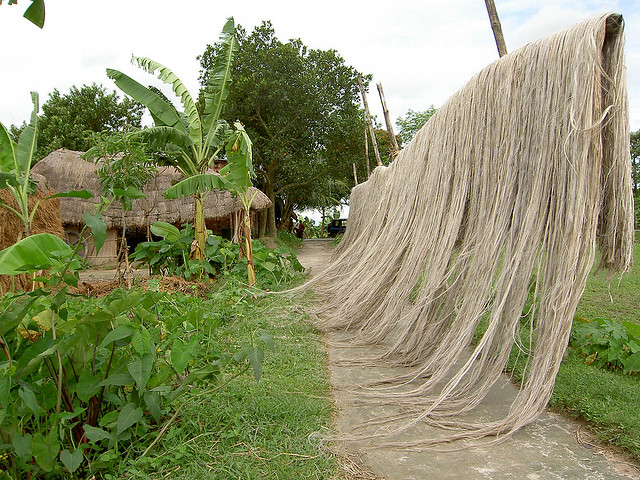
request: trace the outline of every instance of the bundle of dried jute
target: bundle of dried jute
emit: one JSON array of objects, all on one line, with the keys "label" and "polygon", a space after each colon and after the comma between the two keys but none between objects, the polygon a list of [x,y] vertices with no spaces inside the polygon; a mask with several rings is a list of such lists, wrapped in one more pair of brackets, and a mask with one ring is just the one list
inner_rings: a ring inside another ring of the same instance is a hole
[{"label": "bundle of dried jute", "polygon": [[[353,331],[354,343],[386,345],[384,354],[368,360],[412,367],[412,374],[385,380],[386,384],[364,390],[361,397],[404,406],[404,423],[377,438],[385,444],[422,447],[458,439],[508,435],[535,419],[547,405],[570,334],[572,320],[598,245],[602,255],[601,267],[614,271],[626,271],[632,262],[633,222],[626,81],[624,72],[622,16],[608,13],[514,51],[485,68],[440,108],[390,166],[377,168],[369,180],[352,191],[348,229],[327,270],[305,286],[318,292],[320,327]],[[521,387],[505,418],[490,422],[469,423],[461,420],[463,414],[477,407],[501,375],[522,324],[525,303],[532,330],[528,363]],[[448,436],[403,443],[400,434],[419,421],[449,429]],[[481,321],[484,334],[476,338]]]}]

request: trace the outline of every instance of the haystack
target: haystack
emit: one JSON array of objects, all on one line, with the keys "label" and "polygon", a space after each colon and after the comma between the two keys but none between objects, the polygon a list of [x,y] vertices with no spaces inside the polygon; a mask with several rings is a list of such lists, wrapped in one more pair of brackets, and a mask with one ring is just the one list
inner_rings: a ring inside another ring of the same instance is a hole
[{"label": "haystack", "polygon": [[[90,190],[94,195],[94,199],[62,198],[60,204],[61,216],[65,229],[79,230],[84,223],[83,216],[84,212],[92,212],[101,195],[101,189],[97,172],[99,166],[82,158],[83,152],[60,149],[50,154],[35,165],[32,171],[46,177],[52,188],[59,192],[74,190]],[[162,221],[177,225],[193,221],[194,203],[191,197],[172,200],[164,199],[164,191],[182,178],[176,169],[169,167],[160,167],[158,173],[145,188],[146,198],[134,200],[132,210],[125,213],[125,222],[128,229],[145,231],[149,225],[156,221]],[[204,214],[207,227],[220,234],[224,228],[230,228],[230,218],[232,214],[242,209],[241,201],[225,190],[214,190],[208,195],[204,205]],[[122,228],[122,212],[120,204],[114,203],[103,215],[108,228],[108,238],[98,258],[95,254],[95,250],[90,242],[87,258],[91,263],[103,263],[116,260],[118,231]],[[252,207],[253,213],[269,207],[270,201],[264,193],[256,189],[256,195]]]},{"label": "haystack", "polygon": [[[330,266],[304,288],[315,288],[321,297],[320,317],[323,328],[352,331],[355,343],[382,345],[384,353],[367,361],[415,367],[410,375],[385,380],[385,386],[357,393],[359,400],[402,405],[406,413],[384,433],[374,434],[371,439],[391,446],[426,448],[461,439],[476,440],[494,434],[496,442],[536,419],[547,405],[570,334],[573,317],[598,246],[602,254],[601,267],[614,271],[628,271],[632,261],[633,221],[627,96],[623,52],[622,16],[607,13],[519,49],[488,66],[442,106],[388,168],[377,168],[369,181],[354,188],[346,235]],[[528,359],[521,389],[505,417],[491,422],[463,421],[465,413],[480,407],[488,391],[498,380],[522,328],[532,330],[531,340],[518,346]],[[446,429],[443,437],[404,442],[401,434],[419,421]],[[479,340],[473,340],[482,322],[486,329]],[[377,418],[369,424],[384,425],[391,419]]]},{"label": "haystack", "polygon": [[[60,215],[60,202],[58,198],[43,200],[53,192],[48,190],[48,185],[45,179],[38,175],[33,175],[34,180],[38,182],[40,188],[28,200],[30,212],[35,207],[36,203],[40,202],[33,219],[32,234],[43,233],[51,233],[64,239],[64,232]],[[0,251],[12,245],[20,238],[24,237],[22,222],[15,214],[6,208],[0,206]],[[31,280],[27,274],[11,277],[0,274],[0,293],[5,293],[12,288],[25,290],[31,287]],[[17,210],[17,205],[11,193],[5,189],[0,189],[0,200],[13,208]]]}]

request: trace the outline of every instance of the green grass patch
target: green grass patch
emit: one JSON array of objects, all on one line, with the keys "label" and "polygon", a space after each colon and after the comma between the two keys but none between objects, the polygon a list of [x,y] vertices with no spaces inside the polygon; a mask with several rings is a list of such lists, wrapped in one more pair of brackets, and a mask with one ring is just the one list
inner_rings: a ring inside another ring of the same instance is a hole
[{"label": "green grass patch", "polygon": [[640,243],[634,243],[634,264],[631,271],[620,277],[619,275],[609,276],[606,271],[596,271],[600,258],[598,253],[592,272],[589,277],[582,297],[576,312],[576,316],[592,319],[596,318],[627,321],[640,324]]},{"label": "green grass patch", "polygon": [[220,342],[229,344],[233,350],[241,350],[249,338],[269,337],[273,339],[273,350],[263,344],[265,355],[261,363],[261,375],[258,381],[248,372],[231,382],[223,389],[209,396],[195,397],[185,407],[148,458],[130,465],[125,474],[134,478],[157,478],[167,474],[171,478],[221,479],[226,478],[259,479],[320,479],[337,478],[338,462],[328,451],[320,447],[316,438],[330,430],[333,406],[321,334],[311,325],[299,304],[280,296],[240,299],[241,290],[231,294],[227,288],[214,296],[210,307],[222,309],[221,315],[229,319],[216,332]]}]

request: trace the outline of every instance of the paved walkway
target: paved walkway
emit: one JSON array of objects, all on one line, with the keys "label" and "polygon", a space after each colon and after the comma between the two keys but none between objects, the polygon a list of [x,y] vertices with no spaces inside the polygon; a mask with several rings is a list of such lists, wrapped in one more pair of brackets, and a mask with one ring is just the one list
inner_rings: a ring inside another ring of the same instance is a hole
[{"label": "paved walkway", "polygon": [[[522,429],[501,444],[448,453],[429,451],[421,452],[374,448],[364,442],[345,444],[343,453],[357,459],[363,468],[380,478],[392,480],[490,479],[565,480],[607,480],[640,478],[640,470],[615,455],[594,445],[588,432],[578,424],[552,412],[545,412],[536,422]],[[329,366],[337,409],[335,422],[337,433],[347,435],[353,432],[354,426],[377,415],[392,415],[396,409],[388,406],[379,407],[359,404],[350,388],[365,381],[389,376],[392,370],[382,367],[371,368],[343,366],[342,360],[357,358],[364,353],[362,349],[336,347],[344,338],[342,334],[330,333],[327,337]],[[328,262],[331,254],[331,241],[307,239],[299,255],[300,262],[311,270],[312,275],[321,271]],[[503,381],[494,387],[483,404],[486,414],[498,415],[509,406],[517,391],[506,375]],[[407,431],[405,440],[436,435],[439,431],[424,426]],[[396,367],[392,373],[400,373]],[[363,476],[354,478],[375,478]]]}]

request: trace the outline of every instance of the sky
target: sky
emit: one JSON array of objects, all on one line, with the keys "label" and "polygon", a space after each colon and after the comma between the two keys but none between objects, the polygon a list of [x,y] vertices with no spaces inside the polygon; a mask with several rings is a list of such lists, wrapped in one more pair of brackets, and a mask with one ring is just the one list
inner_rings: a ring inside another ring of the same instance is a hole
[{"label": "sky", "polygon": [[[280,41],[298,38],[311,49],[335,49],[350,66],[363,73],[374,75],[367,99],[372,113],[383,123],[382,110],[375,84],[382,83],[392,121],[406,116],[408,110],[421,111],[432,105],[439,107],[475,74],[497,58],[498,54],[483,0],[447,0],[345,1],[325,0],[320,2],[245,0],[238,2],[221,2],[210,0],[46,0],[46,22],[42,31],[21,17],[30,2],[20,0],[18,5],[0,4],[0,69],[0,120],[7,128],[28,119],[32,108],[29,91],[37,91],[43,104],[55,87],[64,95],[73,86],[101,84],[110,92],[116,89],[105,73],[106,67],[121,70],[144,84],[154,83],[154,78],[130,64],[131,55],[150,57],[173,70],[195,97],[199,88],[199,64],[196,57],[204,52],[206,45],[215,43],[227,18],[232,16],[247,32],[268,19],[272,23]],[[623,13],[626,24],[626,57],[630,107],[630,126],[633,131],[640,129],[640,0],[495,0],[507,47],[511,51],[541,37],[569,27],[582,20],[609,11]]]}]

